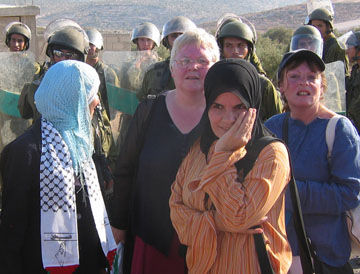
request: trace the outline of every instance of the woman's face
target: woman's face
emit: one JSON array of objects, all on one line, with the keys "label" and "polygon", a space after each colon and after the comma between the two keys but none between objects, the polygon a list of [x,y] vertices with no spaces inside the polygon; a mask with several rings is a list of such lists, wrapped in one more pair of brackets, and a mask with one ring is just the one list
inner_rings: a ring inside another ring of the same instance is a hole
[{"label": "woman's face", "polygon": [[175,86],[177,91],[184,92],[203,92],[204,84],[204,79],[209,69],[213,63],[211,56],[210,51],[198,46],[194,44],[190,44],[184,46],[180,49],[178,51],[171,66],[171,73],[174,80]]},{"label": "woman's face", "polygon": [[280,84],[280,92],[283,93],[289,105],[290,109],[297,107],[298,108],[306,108],[319,105],[321,97],[323,93],[322,80],[321,73],[318,69],[313,73],[306,62],[303,62],[297,67],[293,69],[285,71],[284,78]]},{"label": "woman's face", "polygon": [[231,92],[226,92],[219,95],[212,104],[209,109],[208,114],[209,119],[212,130],[215,135],[219,138],[223,136],[231,127],[237,119],[243,119],[248,110],[242,102],[239,97]]}]

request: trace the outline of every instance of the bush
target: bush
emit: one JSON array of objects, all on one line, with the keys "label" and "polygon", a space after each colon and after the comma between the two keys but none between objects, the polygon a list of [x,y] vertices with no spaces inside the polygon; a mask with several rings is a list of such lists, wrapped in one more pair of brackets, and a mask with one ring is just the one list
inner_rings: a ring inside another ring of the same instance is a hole
[{"label": "bush", "polygon": [[280,43],[276,39],[275,41],[269,38],[270,37],[259,36],[256,46],[256,52],[261,61],[263,67],[266,72],[268,77],[272,80],[274,80],[276,75],[277,70],[283,55],[288,49],[289,45]]},{"label": "bush", "polygon": [[263,34],[264,37],[268,37],[269,38],[273,41],[277,41],[278,43],[285,44],[290,44],[290,42],[293,32],[293,30],[282,27],[276,27],[278,28],[273,28],[268,30],[267,32]]},{"label": "bush", "polygon": [[165,60],[166,58],[170,56],[170,52],[166,47],[161,44],[160,47],[157,48],[157,50],[158,56],[162,59],[160,60]]}]

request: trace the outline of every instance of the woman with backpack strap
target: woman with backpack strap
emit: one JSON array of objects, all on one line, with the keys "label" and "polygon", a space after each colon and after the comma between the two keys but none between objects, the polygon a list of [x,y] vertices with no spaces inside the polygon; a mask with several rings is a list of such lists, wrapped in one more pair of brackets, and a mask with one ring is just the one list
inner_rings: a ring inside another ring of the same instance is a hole
[{"label": "woman with backpack strap", "polygon": [[[328,148],[325,135],[328,122],[335,114],[320,102],[326,89],[326,80],[324,75],[325,65],[317,54],[308,50],[297,50],[285,54],[279,66],[278,75],[280,91],[285,101],[288,112],[271,117],[265,124],[276,136],[284,140],[288,145],[302,209],[306,232],[311,241],[313,250],[316,255],[314,262],[316,273],[353,273],[352,269],[348,262],[350,256],[351,248],[345,218],[346,211],[356,207],[359,203],[358,196],[360,188],[360,148],[359,137],[356,130],[348,119],[343,117],[336,123],[335,138],[330,162],[328,158]],[[292,208],[288,192],[286,198],[286,212],[287,232],[294,257],[292,266],[289,273],[303,273],[298,259],[299,253],[292,218]]]}]

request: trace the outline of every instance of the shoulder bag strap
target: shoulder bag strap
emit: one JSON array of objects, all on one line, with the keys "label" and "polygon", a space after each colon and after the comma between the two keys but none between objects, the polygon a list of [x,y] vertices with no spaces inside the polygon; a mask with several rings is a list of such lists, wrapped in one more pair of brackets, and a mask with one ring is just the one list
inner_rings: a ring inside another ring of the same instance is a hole
[{"label": "shoulder bag strap", "polygon": [[[293,175],[293,171],[291,157],[289,150],[288,151],[290,161],[291,177],[289,184],[293,209],[293,216],[294,224],[298,240],[299,246],[301,263],[303,271],[303,273],[315,273],[314,267],[312,259],[312,256],[315,256],[314,250],[312,249],[304,227],[303,217],[301,207],[298,191],[295,180]],[[286,113],[283,123],[282,128],[282,133],[283,139],[286,145],[288,145],[288,135],[289,113]]]},{"label": "shoulder bag strap", "polygon": [[328,152],[327,156],[329,163],[331,160],[331,158],[332,150],[335,138],[335,133],[336,125],[338,121],[341,117],[340,115],[335,115],[329,120],[326,129],[326,143],[328,148]]},{"label": "shoulder bag strap", "polygon": [[[248,150],[246,155],[243,161],[239,160],[237,167],[239,170],[240,166],[243,171],[243,177],[245,177],[252,168],[259,154],[264,147],[269,144],[275,141],[282,141],[271,136],[265,136],[256,140],[255,144]],[[267,252],[264,238],[263,234],[254,234],[253,236],[255,245],[255,249],[257,254],[260,268],[262,274],[273,274],[275,273],[273,269]],[[258,228],[261,226],[255,226],[251,228]]]}]

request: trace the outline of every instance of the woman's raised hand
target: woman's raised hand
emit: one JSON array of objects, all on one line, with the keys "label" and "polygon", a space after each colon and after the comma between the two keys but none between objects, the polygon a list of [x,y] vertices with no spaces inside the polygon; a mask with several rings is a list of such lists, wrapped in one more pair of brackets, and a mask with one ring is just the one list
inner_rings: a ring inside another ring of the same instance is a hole
[{"label": "woman's raised hand", "polygon": [[252,131],[253,127],[256,117],[256,109],[250,108],[249,109],[243,118],[240,116],[227,132],[219,139],[215,146],[215,152],[222,151],[234,151],[244,146],[248,143],[251,138]]}]

